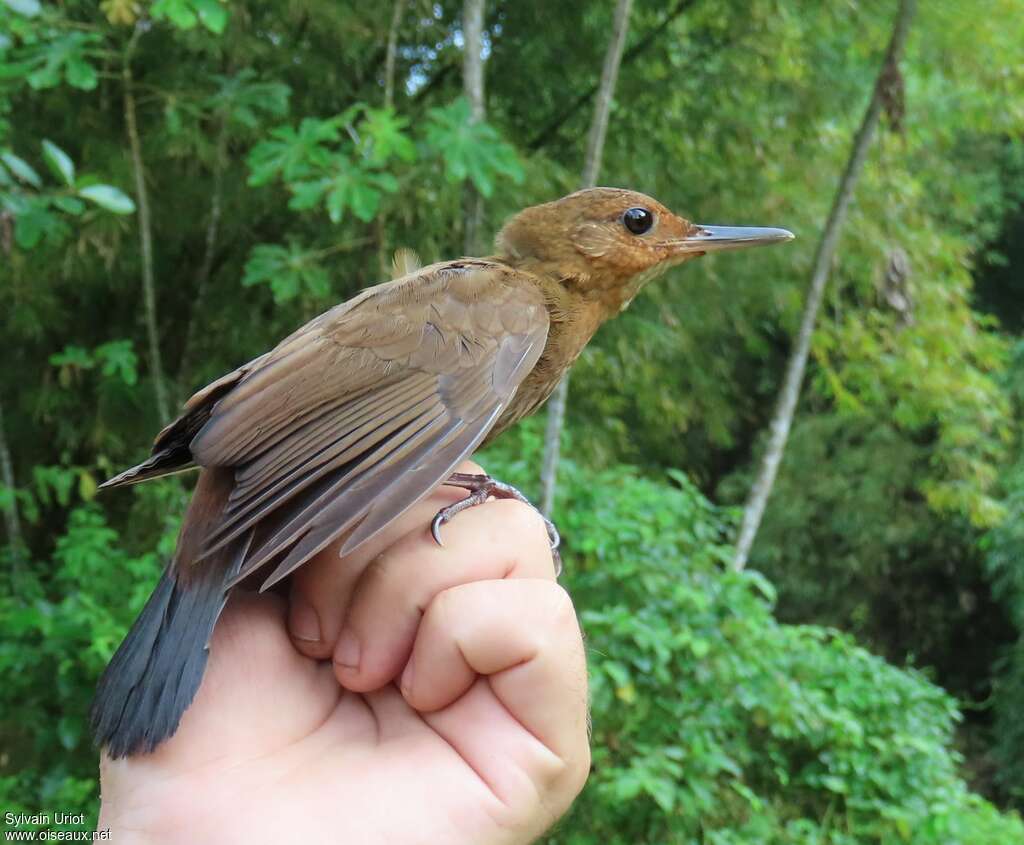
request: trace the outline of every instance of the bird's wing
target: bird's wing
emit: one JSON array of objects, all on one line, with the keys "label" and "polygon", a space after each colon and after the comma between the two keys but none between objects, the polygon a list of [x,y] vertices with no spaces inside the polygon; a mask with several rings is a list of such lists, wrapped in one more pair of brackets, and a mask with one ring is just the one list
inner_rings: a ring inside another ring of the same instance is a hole
[{"label": "bird's wing", "polygon": [[189,447],[191,440],[201,429],[208,419],[217,400],[232,388],[268,356],[264,355],[223,376],[200,390],[187,401],[180,416],[161,431],[156,437],[150,457],[141,463],[118,474],[99,485],[100,490],[135,484],[191,469],[196,465]]},{"label": "bird's wing", "polygon": [[234,584],[269,562],[277,564],[263,586],[270,587],[346,531],[343,555],[360,546],[443,481],[486,435],[542,353],[548,330],[548,315],[540,292],[509,268],[481,260],[429,266],[411,276],[376,287],[319,317],[247,367],[223,390],[208,390],[189,402],[202,424],[188,446],[197,465],[233,468],[234,486],[221,517],[204,533],[194,554],[179,559],[200,559],[239,538],[245,557]]}]

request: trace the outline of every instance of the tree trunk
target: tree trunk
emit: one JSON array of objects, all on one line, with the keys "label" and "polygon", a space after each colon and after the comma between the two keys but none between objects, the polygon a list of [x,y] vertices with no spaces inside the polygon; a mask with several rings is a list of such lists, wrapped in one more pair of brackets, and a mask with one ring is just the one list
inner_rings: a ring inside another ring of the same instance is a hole
[{"label": "tree trunk", "polygon": [[[534,152],[548,144],[566,122],[598,92],[601,83],[596,83],[583,92],[578,94],[565,110],[552,118],[544,126],[527,144],[527,150]],[[654,44],[660,36],[666,32],[671,24],[689,8],[697,0],[678,0],[675,4],[656,26],[651,29],[622,54],[620,66],[635,60]],[[691,56],[688,61],[694,61],[695,57]]]},{"label": "tree trunk", "polygon": [[[595,187],[599,173],[611,106],[627,33],[632,0],[617,0],[612,32],[605,58],[588,140],[581,180],[581,188]],[[557,484],[557,471],[560,449],[560,440],[563,427],[567,400],[569,375],[568,371],[558,385],[548,403],[547,423],[541,481],[542,488],[541,509],[546,515],[552,512]]]},{"label": "tree trunk", "polygon": [[[465,0],[463,12],[464,60],[463,70],[464,92],[470,106],[472,123],[481,121],[485,118],[482,40],[484,9],[484,0]],[[483,218],[483,199],[473,184],[467,180],[464,187],[463,205],[464,209],[464,250],[467,255],[480,254],[480,234]]]},{"label": "tree trunk", "polygon": [[184,341],[178,372],[179,389],[190,391],[192,386],[193,357],[195,352],[196,336],[202,321],[202,312],[213,264],[222,215],[224,171],[227,167],[227,116],[222,114],[216,145],[211,201],[205,236],[204,255],[196,277],[195,290]]},{"label": "tree trunk", "polygon": [[398,33],[408,0],[394,0],[391,22],[388,33],[385,62],[385,81],[384,104],[385,108],[390,109],[394,107],[395,66],[396,62]]},{"label": "tree trunk", "polygon": [[879,120],[885,95],[885,79],[898,63],[904,47],[917,0],[901,0],[892,35],[874,87],[873,94],[853,141],[851,151],[815,254],[809,289],[797,340],[787,365],[784,380],[770,426],[770,437],[758,473],[746,503],[733,566],[737,571],[743,569],[746,564],[767,504],[785,448],[799,396],[817,316],[823,297],[842,226]]},{"label": "tree trunk", "polygon": [[18,565],[21,559],[22,551],[24,547],[16,498],[14,497],[15,481],[11,456],[6,437],[3,415],[3,406],[0,402],[0,480],[11,493],[12,497],[10,503],[4,510],[4,520],[11,553],[12,564]]},{"label": "tree trunk", "polygon": [[162,422],[169,420],[169,404],[162,363],[157,322],[151,219],[140,140],[137,123],[131,64],[132,54],[142,30],[137,28],[131,38],[125,52],[122,69],[124,108],[124,114],[129,141],[135,183],[142,262],[142,279],[146,327],[148,337],[150,366],[153,378],[157,409]]},{"label": "tree trunk", "polygon": [[[407,0],[394,0],[391,20],[388,32],[385,61],[384,92],[384,107],[389,110],[394,108],[395,69],[399,29],[406,9]],[[380,209],[375,220],[375,235],[380,275],[382,280],[390,277],[391,259],[387,235],[386,212]]]}]

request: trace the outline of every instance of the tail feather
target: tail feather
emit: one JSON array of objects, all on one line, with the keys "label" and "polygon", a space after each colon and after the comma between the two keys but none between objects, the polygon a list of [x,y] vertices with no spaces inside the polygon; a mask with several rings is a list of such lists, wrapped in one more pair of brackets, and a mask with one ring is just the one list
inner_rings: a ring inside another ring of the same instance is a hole
[{"label": "tail feather", "polygon": [[172,566],[165,571],[151,597],[103,674],[98,686],[91,715],[95,739],[113,759],[151,750],[175,733],[185,710],[189,707],[201,683],[208,657],[208,645],[216,622],[224,606],[226,584],[237,572],[238,558],[228,568],[209,560],[183,585],[179,581]]},{"label": "tail feather", "polygon": [[92,707],[91,720],[96,740],[114,758],[152,750],[175,732],[185,710],[189,707],[201,683],[207,662],[209,642],[225,601],[229,584],[237,574],[252,536],[244,536],[200,563],[195,562],[203,538],[218,518],[231,491],[233,474],[228,470],[203,470],[182,526],[175,557],[162,576],[154,592],[101,677]]},{"label": "tail feather", "polygon": [[103,490],[140,483],[149,480],[183,472],[196,467],[189,457],[186,461],[178,454],[172,453],[168,450],[163,450],[140,464],[130,468],[103,482],[98,489]]}]

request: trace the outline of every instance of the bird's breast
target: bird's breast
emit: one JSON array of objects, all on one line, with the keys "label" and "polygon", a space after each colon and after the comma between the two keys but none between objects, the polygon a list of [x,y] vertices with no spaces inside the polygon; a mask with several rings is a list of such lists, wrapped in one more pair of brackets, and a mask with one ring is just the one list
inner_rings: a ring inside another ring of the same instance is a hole
[{"label": "bird's breast", "polygon": [[485,445],[513,424],[535,412],[550,396],[564,375],[576,360],[603,321],[602,312],[599,308],[582,306],[552,316],[545,348],[536,365],[522,383],[484,442]]}]

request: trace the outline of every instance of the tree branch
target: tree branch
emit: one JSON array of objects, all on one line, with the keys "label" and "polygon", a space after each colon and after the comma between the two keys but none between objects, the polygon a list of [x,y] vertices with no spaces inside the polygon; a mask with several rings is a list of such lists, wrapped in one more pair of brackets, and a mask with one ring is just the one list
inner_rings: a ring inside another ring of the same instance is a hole
[{"label": "tree branch", "polygon": [[11,456],[6,436],[3,415],[3,406],[0,402],[0,480],[11,493],[10,503],[4,509],[4,519],[6,531],[11,552],[12,563],[17,566],[21,559],[24,546],[17,503],[17,499],[14,497],[15,481]]},{"label": "tree branch", "polygon": [[[632,0],[618,0],[613,23],[613,28],[604,61],[593,118],[588,136],[587,147],[581,179],[581,188],[595,187],[600,168],[610,111],[627,33]],[[549,400],[541,481],[542,489],[541,509],[546,515],[552,512],[557,484],[557,471],[560,454],[560,442],[564,421],[568,390],[569,375],[567,371]]]},{"label": "tree branch", "polygon": [[[546,145],[568,120],[576,114],[599,90],[599,83],[596,83],[576,97],[564,111],[550,120],[534,137],[526,146],[532,153]],[[691,6],[697,1],[695,0],[679,0],[661,22],[650,30],[627,51],[622,55],[621,64],[628,64],[648,49],[667,28]]]},{"label": "tree branch", "polygon": [[131,65],[132,54],[142,31],[137,26],[126,47],[122,67],[124,114],[129,141],[136,189],[141,253],[142,257],[142,278],[145,320],[148,338],[150,365],[153,377],[157,409],[162,421],[167,421],[169,417],[169,408],[167,392],[163,371],[157,322],[151,218],[136,112]]},{"label": "tree branch", "polygon": [[[484,10],[484,0],[465,0],[463,10],[464,63],[463,69],[464,92],[470,106],[471,121],[475,123],[485,119],[482,41]],[[467,180],[464,186],[464,250],[467,255],[477,255],[481,247],[479,243],[483,217],[483,199],[471,181]]]},{"label": "tree branch", "polygon": [[215,256],[220,222],[222,217],[224,172],[227,166],[227,143],[228,127],[227,116],[222,113],[216,142],[212,189],[209,215],[206,228],[203,258],[196,275],[195,290],[178,369],[178,384],[188,391],[191,382],[192,359],[194,354],[197,334]]},{"label": "tree branch", "polygon": [[384,104],[385,108],[391,109],[394,105],[395,70],[398,33],[408,0],[394,0],[391,22],[388,33],[385,61],[385,83]]},{"label": "tree branch", "polygon": [[857,132],[814,258],[810,284],[796,344],[788,362],[783,384],[770,426],[770,438],[757,475],[747,500],[733,564],[734,569],[741,570],[745,567],[781,462],[799,397],[814,328],[828,279],[829,269],[835,255],[839,237],[858,180],[877,126],[885,95],[885,81],[897,66],[905,44],[917,0],[901,0],[892,35],[874,87],[872,96]]}]

